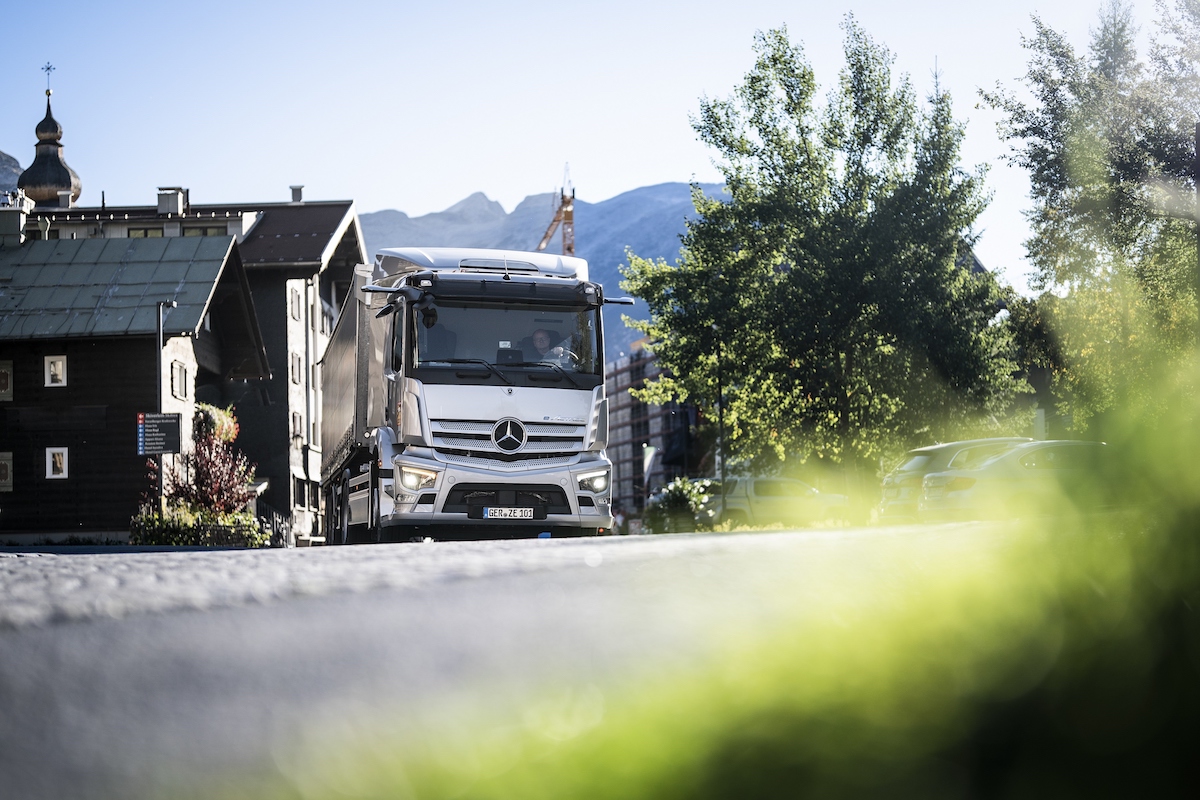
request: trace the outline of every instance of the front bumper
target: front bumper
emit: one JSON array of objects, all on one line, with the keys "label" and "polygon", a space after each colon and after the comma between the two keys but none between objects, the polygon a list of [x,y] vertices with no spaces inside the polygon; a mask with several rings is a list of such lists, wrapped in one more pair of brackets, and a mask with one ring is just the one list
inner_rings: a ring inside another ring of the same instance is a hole
[{"label": "front bumper", "polygon": [[[522,469],[495,470],[449,462],[438,458],[433,450],[418,455],[406,452],[393,459],[391,476],[383,478],[380,496],[380,524],[384,529],[399,526],[441,530],[461,528],[501,537],[518,536],[561,535],[567,531],[612,529],[613,523],[611,508],[611,464],[606,459],[576,460],[572,463],[541,467],[525,464]],[[533,508],[533,519],[487,519],[483,517],[483,508]],[[590,491],[579,487],[580,478],[606,469],[610,480],[603,491]],[[404,485],[405,466],[410,473],[433,473],[432,479],[415,488]],[[486,534],[468,538],[490,538]]]}]

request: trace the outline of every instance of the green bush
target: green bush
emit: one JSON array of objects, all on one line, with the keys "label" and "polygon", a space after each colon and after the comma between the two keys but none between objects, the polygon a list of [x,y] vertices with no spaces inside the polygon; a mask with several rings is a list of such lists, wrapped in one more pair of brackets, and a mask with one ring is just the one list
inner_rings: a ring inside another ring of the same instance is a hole
[{"label": "green bush", "polygon": [[714,482],[706,479],[696,480],[685,478],[677,478],[671,482],[660,492],[651,497],[647,504],[643,519],[644,529],[650,533],[688,532],[698,529],[697,515],[707,497],[711,493]]},{"label": "green bush", "polygon": [[195,512],[185,508],[168,508],[165,513],[143,512],[132,518],[130,530],[130,544],[140,545],[195,546],[227,546],[257,548],[269,546],[269,534],[263,531],[252,513],[246,511],[220,514],[205,511]]}]

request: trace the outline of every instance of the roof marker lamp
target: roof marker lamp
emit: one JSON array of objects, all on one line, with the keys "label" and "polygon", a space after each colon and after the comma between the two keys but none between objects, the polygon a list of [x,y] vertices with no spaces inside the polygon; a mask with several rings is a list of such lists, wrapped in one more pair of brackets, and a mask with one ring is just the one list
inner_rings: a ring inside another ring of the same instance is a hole
[{"label": "roof marker lamp", "polygon": [[401,466],[400,484],[408,491],[416,491],[434,486],[437,474],[436,472],[407,466]]},{"label": "roof marker lamp", "polygon": [[578,485],[581,490],[596,493],[600,493],[606,491],[609,486],[609,470],[600,471],[583,474],[578,477]]}]

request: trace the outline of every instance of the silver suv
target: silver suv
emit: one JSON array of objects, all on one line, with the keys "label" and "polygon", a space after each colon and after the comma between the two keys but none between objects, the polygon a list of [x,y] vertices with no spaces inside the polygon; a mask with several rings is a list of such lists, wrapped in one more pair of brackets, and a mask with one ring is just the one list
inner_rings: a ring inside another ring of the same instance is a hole
[{"label": "silver suv", "polygon": [[970,468],[1023,443],[1035,441],[1026,437],[999,437],[959,441],[927,446],[908,451],[898,466],[886,475],[882,482],[882,498],[879,508],[879,519],[896,518],[916,520],[918,516],[918,501],[922,491],[922,482],[925,475],[950,469]]},{"label": "silver suv", "polygon": [[739,477],[727,479],[724,502],[725,510],[721,512],[722,501],[719,481],[715,484],[702,506],[699,516],[713,525],[728,521],[732,527],[747,526],[763,526],[777,523],[790,524],[805,524],[828,519],[844,519],[849,508],[846,495],[823,492],[800,480],[782,477]]}]

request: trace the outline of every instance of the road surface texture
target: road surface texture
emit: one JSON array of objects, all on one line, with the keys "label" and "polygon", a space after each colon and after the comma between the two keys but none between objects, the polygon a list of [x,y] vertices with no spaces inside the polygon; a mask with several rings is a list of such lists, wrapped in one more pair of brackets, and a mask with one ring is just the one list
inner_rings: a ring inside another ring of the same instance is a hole
[{"label": "road surface texture", "polygon": [[[0,552],[0,798],[128,798],[176,796],[181,787],[200,796],[259,780],[305,782],[309,766],[339,758],[377,729],[422,739],[486,717],[521,714],[548,696],[566,698],[569,722],[602,713],[604,695],[714,659],[731,636],[767,637],[800,614],[851,615],[898,602],[933,557],[984,558],[1005,539],[1006,531],[979,525],[467,543],[425,543],[262,551],[48,554]],[[337,794],[336,787],[299,785],[301,795]],[[863,591],[839,591],[850,577]]]}]

